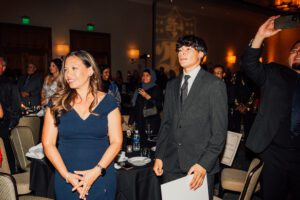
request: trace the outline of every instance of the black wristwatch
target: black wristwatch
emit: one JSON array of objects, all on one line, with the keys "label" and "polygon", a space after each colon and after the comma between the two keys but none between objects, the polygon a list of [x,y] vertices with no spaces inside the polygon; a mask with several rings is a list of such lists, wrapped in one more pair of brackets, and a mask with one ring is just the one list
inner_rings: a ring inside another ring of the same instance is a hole
[{"label": "black wristwatch", "polygon": [[100,176],[104,177],[106,173],[106,168],[103,167],[99,164],[97,164],[96,167],[98,167],[100,170]]}]

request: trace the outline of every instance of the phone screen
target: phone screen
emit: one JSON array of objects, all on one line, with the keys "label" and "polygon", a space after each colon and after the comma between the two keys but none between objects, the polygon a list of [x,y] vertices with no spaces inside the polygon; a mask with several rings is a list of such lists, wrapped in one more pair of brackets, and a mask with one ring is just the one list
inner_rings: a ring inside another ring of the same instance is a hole
[{"label": "phone screen", "polygon": [[282,16],[276,19],[275,20],[274,25],[275,29],[286,29],[295,28],[299,26],[300,26],[300,14],[293,14],[295,15],[290,15]]}]

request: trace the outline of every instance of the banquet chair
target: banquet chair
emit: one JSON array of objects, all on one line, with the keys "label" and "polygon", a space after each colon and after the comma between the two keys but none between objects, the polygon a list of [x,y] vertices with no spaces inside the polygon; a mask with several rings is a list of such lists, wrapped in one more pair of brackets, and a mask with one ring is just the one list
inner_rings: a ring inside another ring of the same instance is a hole
[{"label": "banquet chair", "polygon": [[[14,174],[13,176],[16,182],[17,187],[17,191],[19,195],[23,194],[27,194],[31,192],[29,188],[30,173],[28,172],[23,172],[25,173]],[[2,154],[2,166],[0,166],[0,172],[2,173],[11,174],[11,173],[8,162],[5,147],[2,138],[0,138],[0,146]],[[0,198],[1,200],[3,199],[1,198]]]},{"label": "banquet chair", "polygon": [[[257,158],[254,158],[251,163],[249,167],[248,172],[241,170],[229,168],[224,168],[221,174],[221,185],[224,190],[228,190],[238,192],[240,192],[239,200],[250,200],[252,196],[252,194],[260,189],[258,182],[259,177],[263,167],[263,161]],[[216,200],[220,198],[214,197],[214,200]]]},{"label": "banquet chair", "polygon": [[26,126],[30,128],[32,132],[35,146],[39,141],[40,139],[40,118],[38,117],[22,117],[22,119],[21,117],[17,126]]},{"label": "banquet chair", "polygon": [[31,129],[29,127],[25,127],[17,126],[11,131],[11,135],[10,137],[13,147],[13,149],[15,153],[21,169],[25,171],[29,171],[30,167],[30,160],[28,159],[27,158],[25,154],[30,150],[28,149],[34,146],[34,141]]},{"label": "banquet chair", "polygon": [[5,173],[0,172],[0,199],[3,200],[50,200],[47,198],[34,196],[30,195],[26,195],[18,196],[17,191],[16,182],[13,176],[10,175]]}]

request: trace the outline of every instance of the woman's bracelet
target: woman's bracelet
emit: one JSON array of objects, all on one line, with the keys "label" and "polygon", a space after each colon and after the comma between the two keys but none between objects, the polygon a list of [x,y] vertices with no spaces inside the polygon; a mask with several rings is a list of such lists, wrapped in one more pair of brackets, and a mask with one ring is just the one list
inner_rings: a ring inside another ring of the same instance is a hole
[{"label": "woman's bracelet", "polygon": [[67,172],[65,177],[66,183],[69,183],[68,179],[70,175],[70,172]]}]

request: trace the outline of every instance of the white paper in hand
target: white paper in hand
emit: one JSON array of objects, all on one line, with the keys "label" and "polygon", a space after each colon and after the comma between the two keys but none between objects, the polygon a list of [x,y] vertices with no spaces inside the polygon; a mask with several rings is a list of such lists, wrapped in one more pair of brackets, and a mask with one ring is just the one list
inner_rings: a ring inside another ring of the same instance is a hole
[{"label": "white paper in hand", "polygon": [[206,175],[205,178],[201,187],[196,190],[191,190],[189,185],[192,179],[193,175],[189,175],[182,178],[166,183],[161,185],[162,199],[163,200],[184,200],[182,199],[191,200],[209,200],[208,191],[207,179]]}]

